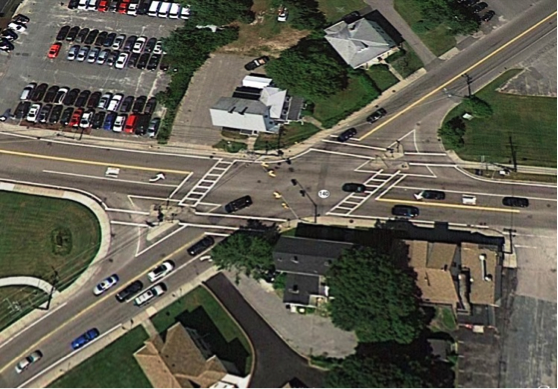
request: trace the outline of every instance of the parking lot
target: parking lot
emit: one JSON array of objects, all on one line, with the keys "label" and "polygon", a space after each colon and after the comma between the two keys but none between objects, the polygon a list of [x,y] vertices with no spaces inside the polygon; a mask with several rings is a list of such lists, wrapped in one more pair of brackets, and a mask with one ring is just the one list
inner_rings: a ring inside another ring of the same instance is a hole
[{"label": "parking lot", "polygon": [[[0,55],[0,82],[3,92],[0,102],[0,112],[10,108],[13,112],[18,103],[22,89],[30,82],[42,83],[84,90],[117,93],[127,96],[131,95],[136,97],[142,95],[150,97],[165,87],[168,81],[166,74],[160,70],[151,71],[125,67],[121,69],[87,62],[68,61],[66,57],[69,49],[75,42],[62,41],[62,47],[57,58],[51,59],[47,58],[47,54],[60,28],[65,25],[76,26],[83,28],[96,29],[110,33],[161,38],[169,35],[170,31],[181,25],[185,21],[154,18],[143,16],[134,17],[117,13],[77,10],[69,10],[66,2],[38,2],[24,1],[18,11],[31,19],[27,26],[27,30],[19,34],[19,38],[13,42],[15,49],[7,55],[4,51]],[[95,135],[100,135],[108,132],[97,130]]]}]

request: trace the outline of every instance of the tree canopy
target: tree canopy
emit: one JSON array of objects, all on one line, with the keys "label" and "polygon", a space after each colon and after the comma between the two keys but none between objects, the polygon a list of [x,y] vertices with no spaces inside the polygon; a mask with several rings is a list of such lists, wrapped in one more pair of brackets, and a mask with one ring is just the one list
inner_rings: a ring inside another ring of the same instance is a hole
[{"label": "tree canopy", "polygon": [[333,298],[330,304],[332,322],[340,328],[350,331],[354,330],[360,342],[379,342],[392,341],[404,344],[412,342],[424,327],[422,311],[419,306],[419,290],[411,273],[400,269],[393,258],[369,248],[359,248],[347,251],[336,261],[332,265],[326,276],[330,291]]},{"label": "tree canopy", "polygon": [[274,0],[273,5],[277,7],[282,5],[287,7],[289,13],[288,22],[295,28],[301,30],[316,30],[324,27],[326,20],[324,14],[319,9],[319,3],[315,0]]},{"label": "tree canopy", "polygon": [[192,22],[198,25],[209,25],[224,26],[236,20],[245,21],[247,17],[251,12],[250,10],[253,4],[252,0],[183,0],[182,3],[191,5],[192,12],[191,16]]},{"label": "tree canopy", "polygon": [[470,8],[455,1],[441,0],[420,0],[418,3],[422,9],[423,20],[412,27],[418,30],[430,30],[435,28],[442,24],[448,26],[454,35],[460,34],[467,35],[477,31],[479,26],[479,22],[476,16]]},{"label": "tree canopy", "polygon": [[282,52],[281,57],[268,63],[266,67],[266,72],[280,88],[289,90],[292,94],[301,96],[308,100],[312,101],[332,95],[347,86],[348,78],[348,68],[337,60],[338,56],[323,38],[309,38],[303,40],[297,45]]},{"label": "tree canopy", "polygon": [[225,240],[219,244],[212,250],[211,255],[214,263],[219,269],[236,270],[256,279],[261,278],[264,273],[273,267],[272,246],[266,239],[262,237],[241,232],[239,232],[230,236]]}]

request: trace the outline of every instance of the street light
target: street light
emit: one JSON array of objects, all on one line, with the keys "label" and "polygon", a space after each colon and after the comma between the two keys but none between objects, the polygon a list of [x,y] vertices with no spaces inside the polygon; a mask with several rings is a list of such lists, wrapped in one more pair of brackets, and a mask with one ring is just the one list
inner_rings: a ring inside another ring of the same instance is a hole
[{"label": "street light", "polygon": [[314,223],[317,223],[317,218],[318,214],[317,205],[307,192],[305,188],[295,179],[291,179],[291,182],[293,186],[299,186],[301,190],[298,192],[300,193],[302,197],[304,197],[308,198],[311,203],[312,203],[314,211]]}]

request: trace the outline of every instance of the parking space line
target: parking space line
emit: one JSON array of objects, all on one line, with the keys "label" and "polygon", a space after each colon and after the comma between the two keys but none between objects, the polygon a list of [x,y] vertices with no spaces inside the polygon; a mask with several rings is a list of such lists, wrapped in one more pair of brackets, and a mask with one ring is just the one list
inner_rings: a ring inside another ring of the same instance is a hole
[{"label": "parking space line", "polygon": [[157,172],[157,173],[163,171],[168,174],[170,173],[177,174],[188,174],[192,172],[188,171],[157,168],[146,167],[127,165],[109,162],[105,162],[84,160],[38,154],[22,152],[0,149],[0,154],[12,155],[21,157],[41,159],[55,161],[89,165],[106,167],[108,166],[117,167],[123,169],[138,170],[142,171]]},{"label": "parking space line", "polygon": [[403,204],[408,204],[420,206],[425,206],[447,208],[464,209],[468,210],[485,211],[495,212],[512,213],[520,213],[520,211],[515,209],[498,208],[494,207],[475,206],[471,206],[459,204],[439,203],[413,201],[409,200],[400,200],[396,199],[380,198],[375,201]]}]

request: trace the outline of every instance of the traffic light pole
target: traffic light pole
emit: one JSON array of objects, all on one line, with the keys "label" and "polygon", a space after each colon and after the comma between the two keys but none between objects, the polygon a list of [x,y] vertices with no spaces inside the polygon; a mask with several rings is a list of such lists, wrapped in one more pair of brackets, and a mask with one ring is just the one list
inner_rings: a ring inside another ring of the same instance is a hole
[{"label": "traffic light pole", "polygon": [[301,196],[303,197],[307,197],[312,204],[313,205],[314,215],[314,223],[317,224],[318,209],[317,205],[311,197],[303,186],[295,179],[291,179],[291,183],[295,186],[299,186],[301,190],[300,191]]}]

